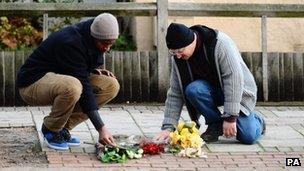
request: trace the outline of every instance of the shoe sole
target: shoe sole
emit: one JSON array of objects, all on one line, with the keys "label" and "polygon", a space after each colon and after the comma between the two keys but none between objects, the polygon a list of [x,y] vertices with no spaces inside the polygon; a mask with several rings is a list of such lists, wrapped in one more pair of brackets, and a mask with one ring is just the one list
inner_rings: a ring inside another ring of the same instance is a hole
[{"label": "shoe sole", "polygon": [[45,139],[44,139],[48,147],[52,149],[59,150],[69,150],[69,147],[66,148],[62,147],[54,146],[48,143],[49,142]]},{"label": "shoe sole", "polygon": [[68,146],[72,146],[72,147],[76,146],[80,146],[82,144],[80,143],[68,143],[67,142]]}]

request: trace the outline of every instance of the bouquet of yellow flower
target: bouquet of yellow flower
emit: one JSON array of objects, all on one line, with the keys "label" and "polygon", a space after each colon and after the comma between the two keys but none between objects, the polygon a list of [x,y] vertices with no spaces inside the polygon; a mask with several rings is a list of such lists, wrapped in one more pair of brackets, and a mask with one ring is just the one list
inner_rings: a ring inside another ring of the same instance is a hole
[{"label": "bouquet of yellow flower", "polygon": [[199,131],[196,127],[196,126],[195,122],[189,122],[183,123],[185,122],[180,122],[177,127],[174,131],[170,133],[170,152],[175,153],[176,153],[180,156],[187,157],[206,157],[206,155],[202,152],[201,147],[205,144],[203,140],[199,135]]}]

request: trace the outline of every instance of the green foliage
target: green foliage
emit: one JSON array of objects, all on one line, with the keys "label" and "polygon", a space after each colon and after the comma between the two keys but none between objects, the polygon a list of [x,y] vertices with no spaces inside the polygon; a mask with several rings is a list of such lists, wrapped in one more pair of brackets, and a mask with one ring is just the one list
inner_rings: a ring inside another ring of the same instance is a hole
[{"label": "green foliage", "polygon": [[169,148],[169,152],[175,154],[179,154],[177,153],[181,152],[182,148],[180,145],[171,145],[170,143]]},{"label": "green foliage", "polygon": [[142,153],[143,153],[142,149],[139,149],[131,147],[114,147],[106,145],[107,146],[104,146],[101,153],[99,153],[97,157],[103,162],[106,163],[114,162],[119,163],[124,163],[127,159],[140,158],[142,157]]},{"label": "green foliage", "polygon": [[0,50],[20,50],[28,48],[35,46],[41,41],[42,37],[42,32],[34,28],[31,24],[28,19],[23,18],[19,17],[14,17],[10,18],[6,17],[0,17]]},{"label": "green foliage", "polygon": [[116,41],[112,47],[111,49],[113,50],[122,51],[135,51],[137,49],[135,44],[131,39],[127,39],[126,36],[122,35],[119,35],[118,39]]}]

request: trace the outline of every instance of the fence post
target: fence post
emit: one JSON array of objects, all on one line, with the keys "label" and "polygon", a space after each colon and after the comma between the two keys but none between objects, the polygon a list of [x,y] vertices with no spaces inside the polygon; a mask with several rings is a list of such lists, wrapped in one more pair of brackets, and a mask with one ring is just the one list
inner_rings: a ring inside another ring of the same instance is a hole
[{"label": "fence post", "polygon": [[48,31],[49,27],[48,22],[48,14],[43,14],[43,40],[45,40],[48,36]]},{"label": "fence post", "polygon": [[169,64],[168,49],[167,49],[165,40],[166,30],[168,23],[168,0],[158,0],[157,3],[157,45],[158,65],[158,91],[159,89],[158,95],[160,101],[162,101],[165,99],[166,95],[167,88],[169,84],[169,74],[170,76],[169,68]]},{"label": "fence post", "polygon": [[267,49],[267,16],[265,15],[263,15],[261,19],[261,27],[262,45],[262,66],[263,82],[263,91],[264,101],[268,101],[268,67]]}]

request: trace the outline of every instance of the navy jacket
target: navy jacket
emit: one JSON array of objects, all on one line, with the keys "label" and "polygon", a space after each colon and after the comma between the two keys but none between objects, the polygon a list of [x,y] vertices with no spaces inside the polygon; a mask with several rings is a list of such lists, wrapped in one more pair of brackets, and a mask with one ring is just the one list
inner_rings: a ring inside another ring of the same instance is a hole
[{"label": "navy jacket", "polygon": [[52,34],[44,41],[34,51],[25,62],[23,66],[20,69],[17,76],[17,86],[20,88],[29,86],[44,76],[48,72],[52,72],[60,74],[73,76],[79,80],[83,87],[83,91],[79,101],[80,105],[84,113],[98,109],[95,97],[89,79],[90,74],[92,70],[103,64],[103,55],[101,51],[100,52],[95,44],[94,39],[90,34],[90,26],[94,20],[91,19],[72,26],[68,26]]}]

